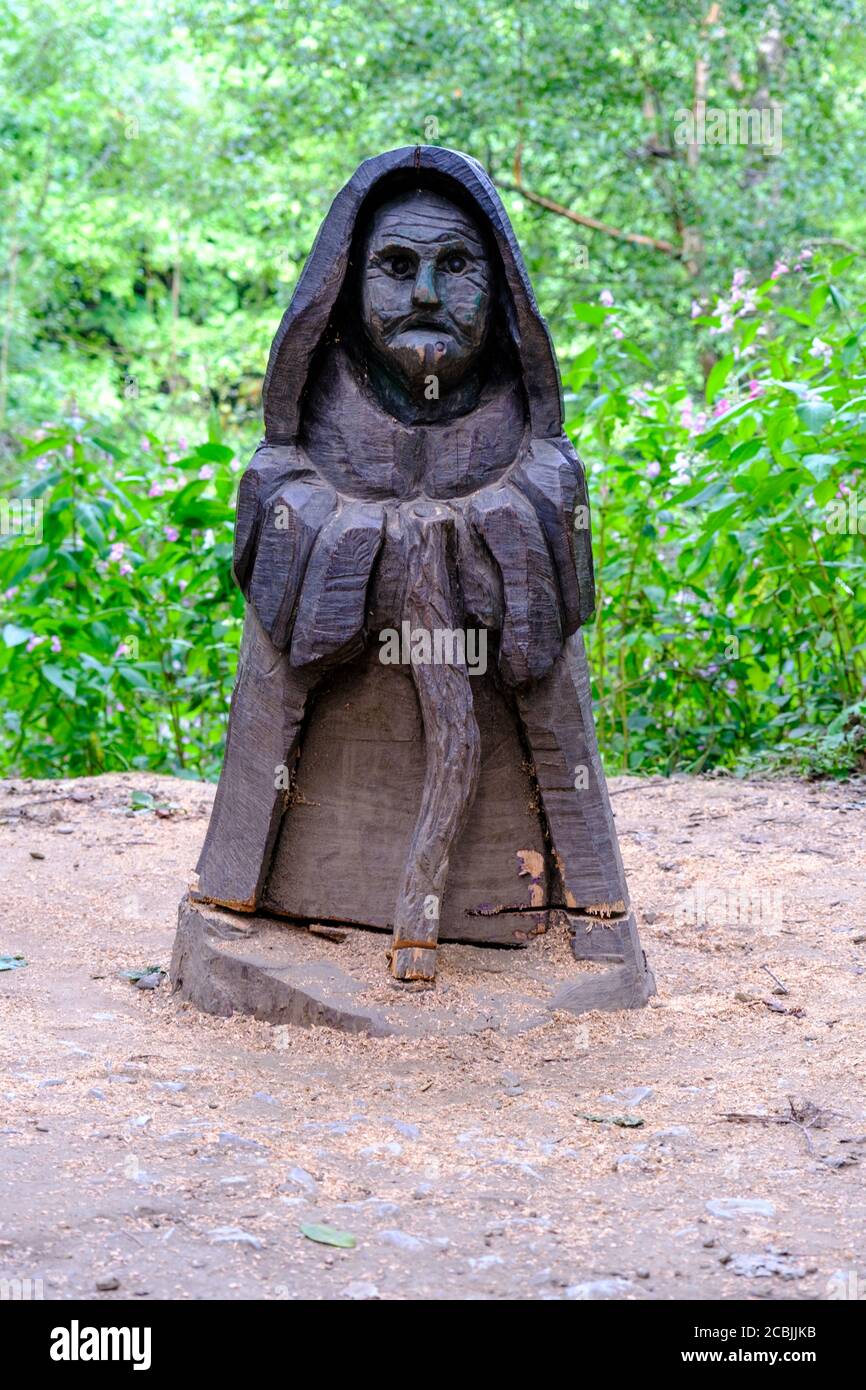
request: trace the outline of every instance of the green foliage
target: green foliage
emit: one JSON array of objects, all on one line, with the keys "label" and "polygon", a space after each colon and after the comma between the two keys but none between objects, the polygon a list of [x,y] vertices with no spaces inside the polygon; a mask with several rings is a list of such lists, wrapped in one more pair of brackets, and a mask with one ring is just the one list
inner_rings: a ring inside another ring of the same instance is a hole
[{"label": "green foliage", "polygon": [[[569,306],[608,285],[635,305],[636,325],[661,370],[698,375],[702,338],[684,328],[691,300],[724,282],[739,264],[761,276],[807,237],[863,240],[862,143],[866,43],[862,0],[793,0],[759,7],[754,0],[567,0],[410,0],[396,8],[366,0],[148,0],[131,7],[92,0],[0,0],[0,188],[0,427],[54,418],[70,396],[87,415],[127,411],[144,428],[194,427],[214,402],[227,423],[257,419],[265,348],[330,200],[361,159],[383,149],[424,140],[463,149],[483,161],[500,185],[561,356],[568,361],[576,334]],[[783,119],[779,153],[741,141],[684,149],[680,117],[693,105],[697,59],[706,69],[707,104],[726,111],[779,103]],[[673,253],[589,229],[545,209],[514,186],[517,155],[525,190],[624,232],[668,242]]]},{"label": "green foliage", "polygon": [[[586,635],[595,677],[601,747],[611,768],[663,771],[791,765],[805,771],[847,773],[866,766],[866,567],[865,556],[866,306],[848,299],[846,259],[830,264],[808,257],[755,287],[739,272],[728,295],[699,318],[721,350],[700,402],[678,383],[634,383],[653,363],[627,329],[635,310],[611,303],[575,306],[586,340],[565,378],[571,432],[589,467],[599,603]],[[9,535],[0,542],[0,769],[46,777],[133,766],[210,778],[219,770],[243,604],[230,579],[233,496],[240,464],[216,431],[192,451],[181,440],[168,449],[152,434],[118,443],[114,432],[73,418],[25,442],[16,497],[43,502],[42,535]]]},{"label": "green foliage", "polygon": [[24,478],[15,495],[42,504],[41,532],[8,536],[0,546],[0,710],[0,766],[48,776],[91,774],[109,768],[154,768],[192,776],[214,776],[219,769],[242,615],[242,599],[231,583],[233,500],[238,465],[231,449],[214,438],[187,452],[182,442],[167,451],[152,434],[124,446],[75,418],[27,442],[23,455]]},{"label": "green foliage", "polygon": [[777,765],[840,772],[866,768],[863,694],[866,669],[866,491],[862,486],[866,459],[866,365],[864,305],[851,303],[840,282],[851,258],[824,265],[807,253],[794,269],[779,263],[774,276],[755,287],[738,271],[729,294],[698,320],[721,345],[721,354],[707,377],[704,402],[696,402],[681,384],[633,386],[636,361],[649,372],[653,364],[620,325],[632,315],[613,306],[567,376],[573,438],[590,465],[599,597],[595,620],[587,632],[599,706],[599,737],[607,758],[634,771]]}]

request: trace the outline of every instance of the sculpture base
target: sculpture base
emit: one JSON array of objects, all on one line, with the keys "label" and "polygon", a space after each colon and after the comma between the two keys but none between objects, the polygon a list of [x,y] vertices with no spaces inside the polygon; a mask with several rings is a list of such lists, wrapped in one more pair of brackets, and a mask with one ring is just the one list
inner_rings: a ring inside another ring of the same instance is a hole
[{"label": "sculpture base", "polygon": [[[641,952],[628,951],[633,924],[626,918],[608,926],[576,920],[567,931],[564,921],[520,950],[444,943],[439,949],[443,969],[432,990],[396,984],[384,974],[390,935],[354,927],[311,929],[310,925],[245,915],[199,903],[187,896],[182,900],[171,967],[172,989],[205,1012],[226,1017],[238,1012],[275,1025],[322,1026],[375,1036],[450,1036],[494,1030],[513,1035],[544,1025],[557,1010],[573,1013],[641,1007],[656,989]],[[595,937],[592,957],[588,956],[586,942]]]}]

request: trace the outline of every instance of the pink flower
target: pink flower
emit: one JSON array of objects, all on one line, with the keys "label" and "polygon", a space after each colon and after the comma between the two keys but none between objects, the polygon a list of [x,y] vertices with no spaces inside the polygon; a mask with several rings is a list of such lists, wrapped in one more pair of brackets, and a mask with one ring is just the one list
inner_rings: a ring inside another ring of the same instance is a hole
[{"label": "pink flower", "polygon": [[129,655],[129,646],[124,642],[120,642],[117,647],[114,654],[114,659]]},{"label": "pink flower", "polygon": [[608,289],[603,289],[599,295],[599,302],[606,307],[612,307],[614,304],[614,298],[612,294]]},{"label": "pink flower", "polygon": [[30,653],[34,650],[47,639],[43,636],[36,636],[31,636],[26,645],[26,652]]},{"label": "pink flower", "polygon": [[705,412],[701,412],[689,423],[689,432],[693,435],[701,434],[707,422],[707,416]]},{"label": "pink flower", "polygon": [[154,498],[162,496],[164,491],[162,487],[158,482],[152,483],[147,495],[151,498]]},{"label": "pink flower", "polygon": [[748,272],[744,269],[737,269],[734,273],[732,281],[732,287],[739,290],[746,282],[748,278]]},{"label": "pink flower", "polygon": [[200,469],[198,475],[198,479],[204,481],[210,481],[215,475],[215,471],[212,465],[205,464]]},{"label": "pink flower", "polygon": [[749,398],[753,400],[763,395],[764,389],[761,383],[756,379],[751,379],[748,383]]},{"label": "pink flower", "polygon": [[121,577],[125,577],[133,572],[132,566],[128,563],[122,563],[119,568],[119,574]]},{"label": "pink flower", "polygon": [[173,526],[167,524],[164,528],[164,534],[167,540],[172,543],[176,542],[179,538],[179,531]]},{"label": "pink flower", "polygon": [[730,401],[722,396],[716,404],[713,411],[713,415],[717,417],[725,413],[730,407]]},{"label": "pink flower", "polygon": [[109,558],[109,562],[119,563],[123,558],[126,548],[124,543],[116,542],[110,547]]},{"label": "pink flower", "polygon": [[615,340],[619,340],[623,339],[625,335],[622,329],[615,325],[614,325],[612,329],[612,334]]},{"label": "pink flower", "polygon": [[142,437],[140,443],[140,447],[142,451],[147,452],[151,449],[150,441],[146,437]]},{"label": "pink flower", "polygon": [[3,596],[6,601],[10,601],[14,598],[18,591],[17,585],[6,589]]},{"label": "pink flower", "polygon": [[775,280],[790,272],[787,264],[778,259],[770,276],[771,280]]},{"label": "pink flower", "polygon": [[701,304],[696,300],[692,300],[691,307],[691,318],[694,319],[702,315],[703,311]]},{"label": "pink flower", "polygon": [[236,459],[233,459],[230,464],[230,468],[233,473],[240,471],[241,465],[240,461]]},{"label": "pink flower", "polygon": [[647,476],[651,479],[658,477],[661,471],[661,464],[657,461],[651,461],[647,467]]},{"label": "pink flower", "polygon": [[56,635],[52,635],[50,642],[51,651],[56,654],[61,653],[62,647],[59,639]]},{"label": "pink flower", "polygon": [[833,353],[832,347],[816,336],[812,341],[809,356],[823,360],[825,366],[829,366],[832,359]]}]

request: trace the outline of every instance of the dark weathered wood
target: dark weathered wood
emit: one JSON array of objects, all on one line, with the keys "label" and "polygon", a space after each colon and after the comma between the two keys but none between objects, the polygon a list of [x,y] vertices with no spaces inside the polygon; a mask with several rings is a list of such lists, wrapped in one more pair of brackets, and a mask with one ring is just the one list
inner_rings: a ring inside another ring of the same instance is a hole
[{"label": "dark weathered wood", "polygon": [[628,907],[628,893],[605,780],[595,737],[588,670],[582,636],[578,633],[569,638],[547,677],[539,682],[525,686],[516,695],[552,839],[556,863],[562,884],[560,902],[567,907],[601,917],[623,914]]},{"label": "dark weathered wood", "polygon": [[[350,664],[328,673],[313,697],[289,811],[284,817],[261,907],[288,918],[355,923],[385,932],[393,930],[395,905],[422,798],[426,765],[425,738],[417,692],[409,668],[381,665],[376,646]],[[526,865],[547,867],[538,796],[527,767],[512,709],[489,674],[469,678],[481,743],[480,780],[463,829],[452,849],[439,924],[439,940],[518,946],[545,925],[548,896],[546,878],[535,887]]]},{"label": "dark weathered wood", "polygon": [[[199,898],[238,910],[394,931],[389,967],[396,980],[433,980],[439,939],[521,944],[553,924],[569,924],[575,956],[614,965],[597,989],[585,978],[575,996],[585,1008],[642,1003],[653,985],[635,931],[593,725],[589,677],[579,628],[592,613],[595,597],[584,469],[563,431],[560,384],[553,351],[505,211],[480,165],[453,151],[417,146],[368,159],[336,197],[273,342],[264,388],[265,438],[240,484],[233,570],[249,605],[222,778],[200,864]],[[475,671],[454,638],[477,638]]]},{"label": "dark weathered wood", "polygon": [[236,687],[233,694],[224,764],[203,849],[197,865],[201,897],[247,913],[258,906],[288,796],[286,774],[293,767],[308,694],[316,677],[309,671],[292,671],[284,655],[274,648],[252,607],[247,612]]},{"label": "dark weathered wood", "polygon": [[377,1037],[453,1037],[495,1030],[506,1037],[546,1026],[554,1011],[582,1012],[587,1007],[623,1007],[613,1002],[612,980],[623,967],[583,969],[576,988],[537,946],[531,964],[534,994],[527,995],[525,974],[490,970],[490,953],[463,944],[445,947],[448,963],[460,969],[459,1006],[455,1009],[451,990],[440,998],[428,993],[420,1010],[413,989],[387,982],[382,972],[383,949],[370,953],[358,939],[368,934],[351,928],[324,936],[312,933],[308,927],[259,915],[240,915],[186,898],[180,904],[170,973],[173,991],[202,1010],[221,1017],[244,1014],[275,1025],[320,1026]]},{"label": "dark weathered wood", "polygon": [[[426,766],[420,809],[410,845],[395,908],[390,973],[399,980],[433,980],[436,968],[435,952],[451,849],[464,824],[478,781],[480,761],[480,736],[475,718],[470,679],[462,665],[420,662],[412,666],[425,734]],[[405,614],[412,630],[454,629],[447,550],[454,540],[454,524],[444,507],[426,503],[418,509],[417,522],[407,540]]]}]

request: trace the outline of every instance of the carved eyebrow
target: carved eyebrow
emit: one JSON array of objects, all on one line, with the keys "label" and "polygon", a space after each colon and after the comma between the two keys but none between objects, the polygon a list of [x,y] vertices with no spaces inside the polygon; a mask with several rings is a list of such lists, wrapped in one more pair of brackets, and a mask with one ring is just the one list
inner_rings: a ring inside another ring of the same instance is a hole
[{"label": "carved eyebrow", "polygon": [[413,246],[402,241],[390,241],[380,246],[372,245],[370,249],[371,257],[378,258],[397,255],[412,255],[417,256],[417,252]]},{"label": "carved eyebrow", "polygon": [[477,252],[460,237],[449,238],[442,246],[441,253],[460,252],[472,258],[476,258]]},{"label": "carved eyebrow", "polygon": [[440,254],[457,251],[472,259],[478,259],[479,249],[467,244],[462,237],[451,234],[443,238],[436,237],[429,240],[423,240],[413,237],[405,237],[401,239],[389,241],[380,246],[373,244],[369,250],[372,257],[386,257],[390,255],[419,255],[419,249],[426,250],[432,247]]}]

